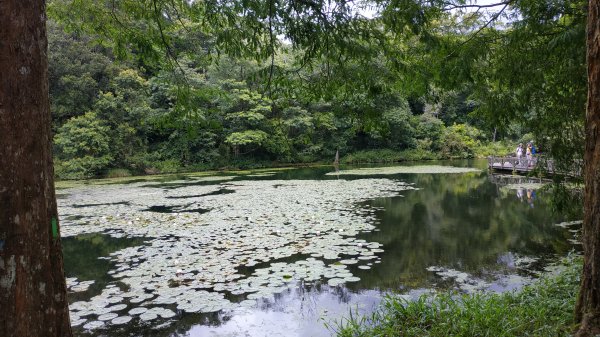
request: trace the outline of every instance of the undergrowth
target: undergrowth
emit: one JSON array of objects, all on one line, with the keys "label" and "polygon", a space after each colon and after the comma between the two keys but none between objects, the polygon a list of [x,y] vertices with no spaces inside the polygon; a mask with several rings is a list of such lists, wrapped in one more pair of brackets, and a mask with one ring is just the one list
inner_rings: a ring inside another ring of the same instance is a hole
[{"label": "undergrowth", "polygon": [[581,268],[581,259],[571,258],[565,261],[566,268],[558,274],[546,276],[519,291],[499,294],[492,293],[460,294],[448,292],[434,295],[424,295],[414,302],[398,296],[389,296],[384,299],[379,309],[370,315],[366,316],[351,315],[333,328],[339,337],[372,336],[437,336],[441,337],[452,336],[488,336],[492,337],[529,336],[549,337],[554,336],[569,336],[573,329],[573,314],[579,283]]}]

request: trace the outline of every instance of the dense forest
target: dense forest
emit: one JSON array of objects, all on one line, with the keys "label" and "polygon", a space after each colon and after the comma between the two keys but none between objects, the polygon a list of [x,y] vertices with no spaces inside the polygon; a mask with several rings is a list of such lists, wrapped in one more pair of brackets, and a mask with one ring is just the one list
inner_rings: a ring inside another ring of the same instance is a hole
[{"label": "dense forest", "polygon": [[[133,44],[118,46],[70,19],[68,4],[54,0],[50,5],[51,19],[48,23],[50,92],[56,176],[63,179],[176,172],[182,170],[254,167],[290,163],[331,162],[337,150],[345,162],[391,161],[472,157],[511,152],[516,143],[535,140],[542,151],[567,146],[567,156],[580,156],[581,143],[585,94],[584,17],[580,7],[566,4],[546,11],[564,11],[563,15],[552,20],[524,17],[519,21],[507,10],[500,19],[478,11],[449,11],[439,15],[427,30],[399,36],[385,32],[375,38],[349,35],[344,37],[344,43],[321,41],[321,48],[331,47],[329,54],[307,60],[306,51],[295,50],[284,36],[279,35],[267,58],[217,53],[221,37],[193,27],[193,23],[172,19],[164,29],[168,49],[150,53]],[[385,26],[385,16],[361,19],[369,24]],[[547,123],[566,131],[557,138],[553,132],[543,132]],[[520,74],[513,71],[518,64],[527,65]],[[536,15],[540,8],[523,8]],[[510,28],[505,27],[507,20],[514,20]],[[152,53],[167,53],[162,59]],[[508,46],[514,51],[509,54],[504,52]]]}]

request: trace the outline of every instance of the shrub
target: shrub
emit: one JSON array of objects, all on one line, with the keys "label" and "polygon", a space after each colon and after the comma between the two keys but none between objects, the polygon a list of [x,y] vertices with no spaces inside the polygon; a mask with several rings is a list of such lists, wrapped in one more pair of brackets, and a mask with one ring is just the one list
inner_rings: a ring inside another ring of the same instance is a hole
[{"label": "shrub", "polygon": [[97,157],[87,156],[76,158],[64,161],[58,160],[55,163],[55,174],[58,179],[83,179],[97,177],[110,163],[112,159],[108,156]]},{"label": "shrub", "polygon": [[131,176],[131,172],[129,170],[120,168],[115,168],[117,169],[111,169],[106,173],[106,177],[108,178],[112,178],[127,177]]},{"label": "shrub", "polygon": [[59,128],[58,132],[54,139],[54,148],[57,160],[55,167],[56,176],[61,179],[79,179],[95,177],[99,175],[109,166],[113,159],[110,150],[110,137],[108,136],[109,128],[98,119],[95,113],[89,112],[84,115],[72,118]]},{"label": "shrub", "polygon": [[149,169],[155,168],[158,172],[163,174],[168,173],[175,173],[180,171],[181,167],[181,166],[178,160],[172,159],[167,159],[169,160],[158,161],[153,163]]},{"label": "shrub", "polygon": [[445,158],[473,158],[475,155],[475,149],[480,146],[482,135],[480,131],[475,127],[464,124],[455,124],[445,129],[442,138],[441,137],[440,151],[441,156]]}]

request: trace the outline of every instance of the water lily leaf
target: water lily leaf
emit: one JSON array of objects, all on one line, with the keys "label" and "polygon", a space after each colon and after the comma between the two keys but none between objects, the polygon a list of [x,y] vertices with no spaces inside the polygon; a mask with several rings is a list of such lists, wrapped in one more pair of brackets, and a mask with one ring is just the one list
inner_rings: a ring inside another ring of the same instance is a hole
[{"label": "water lily leaf", "polygon": [[148,311],[148,308],[142,307],[137,307],[130,310],[129,310],[128,314],[133,316],[134,315],[139,315],[144,313]]},{"label": "water lily leaf", "polygon": [[100,321],[91,321],[84,325],[83,328],[89,330],[93,330],[104,326],[105,324],[104,322]]},{"label": "water lily leaf", "polygon": [[340,278],[333,278],[328,280],[328,285],[334,287],[344,283],[344,280]]},{"label": "water lily leaf", "polygon": [[150,312],[146,312],[142,314],[141,313],[140,318],[141,320],[146,321],[154,320],[154,319],[158,318],[158,315],[156,313]]},{"label": "water lily leaf", "polygon": [[119,316],[117,315],[119,314],[112,313],[108,313],[106,314],[105,314],[98,316],[98,320],[101,321],[108,321],[113,319]]},{"label": "water lily leaf", "polygon": [[80,318],[81,319],[71,319],[71,326],[77,326],[81,325],[87,321],[88,320],[84,319]]},{"label": "water lily leaf", "polygon": [[337,172],[331,172],[326,175],[361,175],[365,176],[374,175],[385,175],[408,174],[450,174],[474,172],[479,172],[482,170],[471,168],[459,167],[432,165],[417,165],[415,166],[403,166],[389,167],[367,168],[363,168],[347,170],[341,170]]},{"label": "water lily leaf", "polygon": [[[224,294],[247,295],[248,300],[272,299],[274,294],[297,286],[297,280],[316,281],[326,278],[335,285],[352,276],[343,263],[356,264],[361,258],[378,259],[374,255],[381,244],[354,239],[357,234],[375,230],[373,210],[362,202],[375,198],[396,196],[413,187],[397,180],[383,179],[363,179],[350,181],[342,180],[238,180],[224,184],[216,181],[214,185],[194,184],[194,180],[183,180],[164,187],[165,192],[156,193],[157,184],[139,183],[74,188],[60,201],[60,211],[67,216],[61,223],[62,235],[71,236],[102,231],[114,237],[147,237],[143,245],[118,250],[105,257],[114,265],[109,272],[119,285],[108,284],[99,296],[71,307],[74,317],[84,317],[88,311],[100,315],[134,306],[128,315],[139,316],[142,321],[173,317],[175,313],[167,308],[175,307],[186,312],[210,312],[241,306],[224,298]],[[149,208],[162,204],[170,213],[153,212]],[[253,268],[260,265],[250,276],[242,271],[245,267]],[[81,286],[85,281],[70,279],[70,286]],[[212,193],[224,188],[235,193],[225,194]],[[76,204],[93,204],[99,206],[76,208]],[[143,312],[139,304],[155,306]],[[291,258],[297,261],[293,263],[275,262]],[[119,195],[120,204],[113,204],[115,195]],[[255,198],[260,190],[260,204]],[[211,212],[197,212],[201,208]],[[75,214],[84,218],[68,217]]]},{"label": "water lily leaf", "polygon": [[110,322],[113,324],[118,325],[127,323],[131,321],[132,319],[132,317],[130,316],[123,316],[115,318]]}]

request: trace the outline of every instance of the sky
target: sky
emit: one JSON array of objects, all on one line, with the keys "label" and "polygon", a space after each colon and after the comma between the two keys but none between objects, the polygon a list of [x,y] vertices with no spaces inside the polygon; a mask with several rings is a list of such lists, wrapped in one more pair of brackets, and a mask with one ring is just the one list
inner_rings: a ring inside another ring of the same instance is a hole
[{"label": "sky", "polygon": [[[505,0],[467,0],[467,4],[488,5],[493,4],[497,4],[502,2]],[[366,8],[362,8],[358,10],[359,13],[368,18],[371,18],[375,16],[376,12],[374,9]],[[501,9],[503,5],[499,4],[498,6],[492,7],[485,9],[488,11],[493,11]],[[472,8],[470,9],[466,9],[467,12],[476,10],[476,8]]]}]

